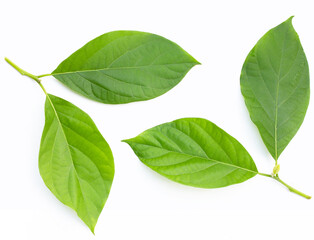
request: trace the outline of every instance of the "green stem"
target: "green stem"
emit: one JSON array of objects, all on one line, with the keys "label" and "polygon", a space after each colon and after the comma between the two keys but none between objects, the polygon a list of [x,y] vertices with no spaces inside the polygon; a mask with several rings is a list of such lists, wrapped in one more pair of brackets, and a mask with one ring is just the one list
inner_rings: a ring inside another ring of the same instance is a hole
[{"label": "green stem", "polygon": [[262,173],[258,173],[259,175],[271,178],[279,182],[288,188],[288,190],[303,197],[307,199],[311,199],[311,196],[308,195],[303,193],[296,189],[292,187],[283,181],[279,178],[278,174],[274,176],[273,176],[269,174]]},{"label": "green stem", "polygon": [[311,196],[305,194],[299,191],[287,184],[278,177],[278,175],[273,177],[274,179],[282,184],[288,188],[289,190],[290,191],[299,195],[307,199],[311,199]]},{"label": "green stem", "polygon": [[32,74],[31,74],[17,66],[17,65],[7,58],[5,58],[5,61],[8,63],[22,75],[27,76],[30,78],[31,78],[37,82],[38,83],[40,83],[40,79],[36,76]]},{"label": "green stem", "polygon": [[45,89],[41,83],[41,80],[38,78],[41,76],[36,76],[32,74],[31,74],[26,71],[22,69],[10,60],[7,58],[5,58],[5,61],[9,64],[15,69],[22,75],[26,76],[36,81],[40,86],[46,95],[47,95],[47,93]]}]

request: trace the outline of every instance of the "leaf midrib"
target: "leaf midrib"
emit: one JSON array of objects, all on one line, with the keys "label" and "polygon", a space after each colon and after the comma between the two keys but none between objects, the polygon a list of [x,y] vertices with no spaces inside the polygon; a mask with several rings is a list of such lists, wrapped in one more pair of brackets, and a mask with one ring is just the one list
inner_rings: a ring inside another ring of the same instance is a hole
[{"label": "leaf midrib", "polygon": [[[140,143],[134,142],[133,143],[156,148],[161,149],[170,153],[177,153],[190,157],[197,157],[201,159],[212,161],[218,164],[226,165],[227,166],[232,167],[243,170],[249,172],[256,173],[254,174],[259,174],[259,172],[257,171],[252,170],[248,169],[235,165],[219,161],[211,158],[207,158],[200,156],[196,156],[186,153],[178,151],[174,151],[166,149],[160,147],[147,144]],[[125,140],[125,142],[131,142],[133,141]]]},{"label": "leaf midrib", "polygon": [[121,67],[107,68],[109,67],[95,69],[87,70],[83,70],[63,72],[56,73],[52,72],[51,75],[54,76],[58,76],[62,75],[79,73],[90,72],[95,72],[103,70],[116,70],[131,69],[135,69],[149,67],[154,67],[169,66],[174,65],[189,64],[193,64],[195,65],[199,63],[193,62],[183,62],[181,63],[169,63],[165,64],[147,65],[138,66],[128,67]]},{"label": "leaf midrib", "polygon": [[[63,134],[64,138],[66,142],[66,145],[70,155],[72,166],[74,170],[76,176],[78,180],[81,194],[84,202],[86,203],[86,202],[82,189],[81,185],[81,181],[79,177],[76,169],[74,163],[71,152],[70,148],[70,144],[69,146],[68,141],[62,126],[62,124],[60,120],[57,112],[52,101],[51,100],[48,93],[46,95],[55,114],[57,121],[59,124],[59,129],[60,127]],[[87,215],[88,215],[90,220],[92,219],[87,208],[85,204],[84,205],[87,211]],[[72,197],[71,200],[72,202]],[[73,202],[72,203],[73,205]]]},{"label": "leaf midrib", "polygon": [[279,109],[278,105],[279,91],[281,76],[282,63],[283,59],[284,51],[286,43],[286,38],[288,31],[288,29],[285,34],[284,40],[281,53],[281,57],[279,67],[277,79],[276,97],[275,100],[275,130],[274,134],[275,148],[275,160],[277,164],[278,156],[278,107]]}]

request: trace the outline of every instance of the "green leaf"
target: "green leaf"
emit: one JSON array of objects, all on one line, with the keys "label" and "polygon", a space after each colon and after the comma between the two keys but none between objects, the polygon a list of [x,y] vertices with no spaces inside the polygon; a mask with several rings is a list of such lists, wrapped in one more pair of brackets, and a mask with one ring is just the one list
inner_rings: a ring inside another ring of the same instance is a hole
[{"label": "green leaf", "polygon": [[204,188],[217,188],[243,182],[256,175],[258,172],[254,162],[249,154],[241,144],[231,136],[211,122],[205,119],[197,118],[184,118],[157,126],[145,131],[136,137],[123,141],[129,144],[132,149],[142,162],[153,170],[166,177],[174,181],[187,185]]},{"label": "green leaf", "polygon": [[94,234],[94,228],[109,194],[114,175],[114,163],[112,153],[109,146],[98,130],[91,118],[84,112],[77,107],[61,98],[51,95],[47,95],[45,107],[45,118],[46,120],[41,142],[39,157],[39,167],[40,173],[46,185],[55,196],[64,204],[70,207],[76,211],[78,215],[90,229]]},{"label": "green leaf", "polygon": [[294,136],[303,122],[309,102],[310,91],[309,82],[309,70],[307,60],[298,36],[292,25],[292,17],[266,33],[256,44],[247,57],[243,66],[241,74],[241,90],[243,95],[252,120],[257,127],[264,142],[268,150],[276,161],[285,148]]},{"label": "green leaf", "polygon": [[194,65],[199,64],[196,60],[176,44],[160,36],[148,33],[133,31],[115,31],[107,33],[96,38],[88,43],[65,60],[52,73],[52,75],[71,89],[89,98],[103,103],[116,104],[152,99],[165,93],[178,84],[181,80]]}]

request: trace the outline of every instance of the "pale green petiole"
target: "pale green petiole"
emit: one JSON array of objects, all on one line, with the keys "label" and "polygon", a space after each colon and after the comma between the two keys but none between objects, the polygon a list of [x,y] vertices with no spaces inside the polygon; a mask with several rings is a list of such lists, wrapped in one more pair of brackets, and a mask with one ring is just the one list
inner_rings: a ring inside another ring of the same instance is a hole
[{"label": "pale green petiole", "polygon": [[53,74],[41,74],[43,75],[39,75],[36,77],[40,78],[48,76],[51,76]]}]

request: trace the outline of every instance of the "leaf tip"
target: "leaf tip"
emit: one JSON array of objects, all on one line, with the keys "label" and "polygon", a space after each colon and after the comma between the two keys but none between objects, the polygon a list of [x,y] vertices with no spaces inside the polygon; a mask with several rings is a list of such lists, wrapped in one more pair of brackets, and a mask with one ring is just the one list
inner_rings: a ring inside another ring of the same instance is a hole
[{"label": "leaf tip", "polygon": [[95,228],[97,221],[93,223],[88,223],[88,225],[86,221],[85,223],[88,227],[94,236],[95,236]]},{"label": "leaf tip", "polygon": [[293,15],[287,19],[286,22],[288,22],[292,24],[292,20],[294,17],[294,15]]},{"label": "leaf tip", "polygon": [[202,63],[201,63],[197,60],[195,59],[196,66],[197,65],[202,65]]}]

